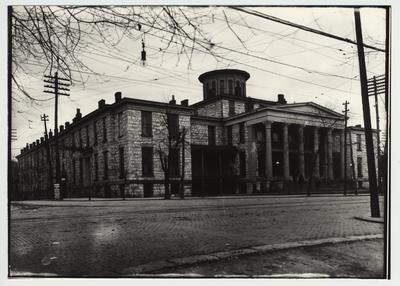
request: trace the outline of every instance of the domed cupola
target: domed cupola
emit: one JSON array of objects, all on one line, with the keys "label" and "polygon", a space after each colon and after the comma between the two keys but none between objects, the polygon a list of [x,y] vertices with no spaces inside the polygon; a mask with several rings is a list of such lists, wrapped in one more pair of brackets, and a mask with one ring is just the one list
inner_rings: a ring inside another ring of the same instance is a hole
[{"label": "domed cupola", "polygon": [[216,97],[224,95],[239,97],[246,97],[246,82],[249,78],[250,74],[245,71],[234,69],[223,69],[221,70],[215,70],[204,73],[199,76],[199,80],[203,85],[203,99],[205,100]]}]

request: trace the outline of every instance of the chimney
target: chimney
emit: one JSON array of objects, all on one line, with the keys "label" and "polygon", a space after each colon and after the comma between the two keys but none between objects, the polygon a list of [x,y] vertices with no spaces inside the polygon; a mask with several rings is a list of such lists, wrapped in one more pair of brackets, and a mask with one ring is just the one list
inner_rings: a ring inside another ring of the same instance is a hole
[{"label": "chimney", "polygon": [[181,101],[181,105],[184,106],[188,106],[189,102],[188,99],[185,99]]},{"label": "chimney", "polygon": [[68,120],[66,123],[65,121],[65,128],[69,127],[70,123]]},{"label": "chimney", "polygon": [[36,142],[34,141],[32,144],[33,148],[34,147],[36,146]]},{"label": "chimney", "polygon": [[100,99],[102,100],[98,101],[98,107],[99,109],[105,106],[105,100],[104,99]]},{"label": "chimney", "polygon": [[361,124],[357,124],[359,125],[355,125],[355,127],[361,128]]},{"label": "chimney", "polygon": [[43,143],[44,141],[44,137],[40,137],[40,142]]},{"label": "chimney", "polygon": [[176,101],[174,95],[172,95],[172,98],[169,102],[169,104],[175,105],[176,103]]},{"label": "chimney", "polygon": [[29,149],[32,149],[33,144],[29,144]]},{"label": "chimney", "polygon": [[115,92],[115,102],[117,102],[121,101],[122,97],[122,93],[119,91],[117,92]]},{"label": "chimney", "polygon": [[65,126],[61,125],[59,127],[60,132],[64,131],[64,127]]},{"label": "chimney", "polygon": [[76,112],[75,118],[78,120],[82,118],[82,115],[80,111],[80,108],[78,108],[77,107]]},{"label": "chimney", "polygon": [[26,144],[26,149],[30,148],[29,147],[29,144],[27,142]]},{"label": "chimney", "polygon": [[286,104],[287,102],[285,99],[285,98],[284,94],[278,94],[278,101],[277,102],[281,104]]},{"label": "chimney", "polygon": [[40,142],[38,138],[36,141],[36,145],[39,145],[39,141]]}]

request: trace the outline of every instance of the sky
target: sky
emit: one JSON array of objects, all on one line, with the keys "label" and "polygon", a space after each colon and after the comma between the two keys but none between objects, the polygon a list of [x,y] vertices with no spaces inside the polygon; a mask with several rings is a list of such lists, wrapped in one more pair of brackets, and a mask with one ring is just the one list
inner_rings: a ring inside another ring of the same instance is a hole
[{"label": "sky", "polygon": [[[277,100],[277,93],[283,93],[289,103],[313,101],[339,112],[344,110],[342,103],[349,101],[349,125],[363,124],[357,49],[355,45],[328,38],[224,7],[187,8],[181,7],[190,15],[205,15],[205,22],[201,27],[215,44],[213,51],[220,57],[216,58],[204,51],[194,50],[190,61],[183,55],[179,55],[175,47],[171,47],[164,54],[159,51],[168,43],[146,33],[144,39],[147,58],[145,66],[140,60],[142,34],[138,33],[135,38],[124,38],[113,49],[97,43],[92,43],[85,49],[78,51],[80,59],[97,74],[88,71],[82,74],[82,78],[75,72],[69,97],[60,97],[59,125],[72,120],[78,107],[83,116],[95,110],[99,100],[105,99],[108,104],[114,102],[114,92],[121,91],[123,97],[127,97],[167,102],[173,94],[177,100],[189,99],[190,104],[200,101],[202,97],[202,87],[197,78],[201,73],[216,69],[232,68],[245,70],[250,73],[250,78],[247,82],[247,96],[269,100]],[[21,63],[30,71],[28,74],[16,73],[19,80],[30,94],[37,98],[49,101],[31,102],[15,90],[13,95],[17,100],[12,101],[12,128],[16,129],[17,140],[12,142],[12,157],[18,156],[21,148],[43,136],[44,128],[39,116],[45,113],[49,115],[49,128],[53,129],[54,111],[54,101],[50,95],[43,93],[43,75],[47,73],[42,63],[31,60],[27,61],[21,59]],[[355,40],[354,13],[353,8],[332,8],[250,7],[254,10],[329,33]],[[361,15],[364,43],[384,49],[385,37],[385,10],[377,8],[361,8]],[[384,74],[384,53],[365,48],[368,78]],[[385,123],[384,96],[378,98],[382,129]],[[374,101],[370,99],[372,126],[376,127],[375,120]],[[226,25],[225,14],[231,26]]]}]

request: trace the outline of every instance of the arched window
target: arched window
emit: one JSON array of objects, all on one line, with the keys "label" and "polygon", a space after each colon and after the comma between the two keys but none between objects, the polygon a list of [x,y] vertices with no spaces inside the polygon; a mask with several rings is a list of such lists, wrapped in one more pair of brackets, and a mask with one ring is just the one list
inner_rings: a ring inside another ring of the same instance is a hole
[{"label": "arched window", "polygon": [[237,79],[235,87],[235,96],[241,97],[240,96],[242,95],[242,91],[241,86],[239,81]]},{"label": "arched window", "polygon": [[212,82],[211,97],[214,97],[216,94],[216,82],[214,79]]},{"label": "arched window", "polygon": [[226,92],[225,91],[224,80],[220,80],[219,89],[219,94],[222,95]]},{"label": "arched window", "polygon": [[229,95],[233,95],[233,80],[229,80],[228,83],[228,89]]}]

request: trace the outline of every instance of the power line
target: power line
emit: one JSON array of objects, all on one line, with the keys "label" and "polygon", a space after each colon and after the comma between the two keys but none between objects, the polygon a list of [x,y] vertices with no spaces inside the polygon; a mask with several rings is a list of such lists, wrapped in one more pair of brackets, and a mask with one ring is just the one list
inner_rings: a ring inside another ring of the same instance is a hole
[{"label": "power line", "polygon": [[[350,39],[331,34],[311,28],[285,20],[253,10],[247,10],[240,7],[230,6],[230,8],[236,10],[249,14],[269,20],[294,27],[305,31],[321,35],[327,37],[342,41],[353,44],[357,45],[357,42]],[[366,44],[362,45],[367,48],[368,48],[382,52],[385,52],[385,50],[372,46]]]}]

